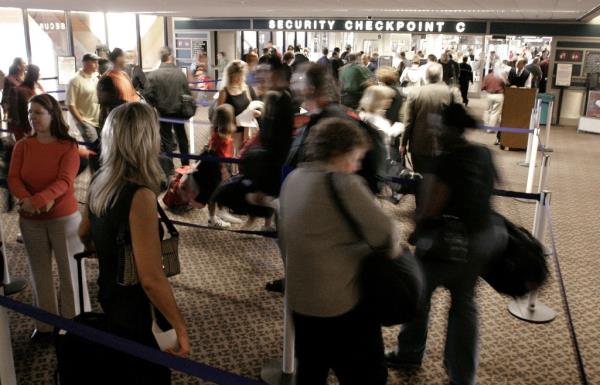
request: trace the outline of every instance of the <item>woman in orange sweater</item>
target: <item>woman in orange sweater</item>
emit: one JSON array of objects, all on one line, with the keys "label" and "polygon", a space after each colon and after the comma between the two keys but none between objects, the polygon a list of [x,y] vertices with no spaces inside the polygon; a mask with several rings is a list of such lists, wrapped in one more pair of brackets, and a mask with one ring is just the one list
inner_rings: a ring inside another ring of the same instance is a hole
[{"label": "woman in orange sweater", "polygon": [[[75,297],[72,258],[74,254],[84,249],[78,237],[78,228],[81,221],[74,189],[74,182],[79,166],[79,156],[77,143],[68,133],[68,127],[63,118],[60,106],[54,98],[46,93],[31,98],[28,111],[28,118],[34,134],[19,141],[15,145],[10,166],[8,180],[10,191],[17,197],[20,217],[19,223],[28,258],[33,281],[34,296],[37,306],[52,313],[59,314],[52,276],[52,254],[56,259],[60,278],[61,314],[68,318],[74,317],[77,311]],[[52,331],[52,326],[38,322],[32,338],[40,337]]]}]

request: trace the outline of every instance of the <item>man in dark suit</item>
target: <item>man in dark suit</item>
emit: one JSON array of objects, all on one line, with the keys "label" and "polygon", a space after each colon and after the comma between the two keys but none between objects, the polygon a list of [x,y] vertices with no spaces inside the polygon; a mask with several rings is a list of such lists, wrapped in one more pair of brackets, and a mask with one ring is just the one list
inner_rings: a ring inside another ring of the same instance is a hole
[{"label": "man in dark suit", "polygon": [[292,69],[294,72],[303,64],[308,62],[309,61],[307,57],[302,53],[302,49],[300,45],[296,45],[294,48],[294,60],[292,65]]},{"label": "man in dark suit", "polygon": [[517,61],[516,68],[512,68],[509,73],[508,78],[509,87],[527,88],[531,88],[532,84],[532,76],[530,72],[526,68],[525,70],[526,59],[522,58]]}]

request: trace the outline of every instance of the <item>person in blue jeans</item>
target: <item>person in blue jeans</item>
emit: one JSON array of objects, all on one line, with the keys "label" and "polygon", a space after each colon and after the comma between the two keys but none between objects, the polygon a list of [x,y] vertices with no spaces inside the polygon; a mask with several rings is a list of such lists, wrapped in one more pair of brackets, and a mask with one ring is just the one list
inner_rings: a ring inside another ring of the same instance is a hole
[{"label": "person in blue jeans", "polygon": [[467,142],[464,136],[465,128],[477,127],[476,122],[469,116],[461,105],[453,104],[442,111],[442,124],[436,136],[442,151],[434,162],[434,172],[426,177],[425,186],[429,186],[424,194],[423,211],[418,215],[415,233],[411,237],[417,248],[417,256],[425,248],[420,241],[430,236],[431,222],[450,216],[460,223],[461,231],[454,233],[456,238],[466,239],[460,259],[455,257],[456,253],[443,248],[433,252],[423,253],[423,269],[426,279],[424,301],[415,319],[402,327],[398,337],[398,348],[386,355],[387,366],[402,369],[412,369],[420,367],[425,354],[427,337],[431,297],[436,288],[445,287],[450,291],[451,297],[444,356],[444,364],[452,385],[475,385],[478,362],[478,310],[474,292],[477,279],[490,257],[500,249],[506,238],[500,222],[492,215],[490,200],[497,177],[491,154],[487,148]]}]

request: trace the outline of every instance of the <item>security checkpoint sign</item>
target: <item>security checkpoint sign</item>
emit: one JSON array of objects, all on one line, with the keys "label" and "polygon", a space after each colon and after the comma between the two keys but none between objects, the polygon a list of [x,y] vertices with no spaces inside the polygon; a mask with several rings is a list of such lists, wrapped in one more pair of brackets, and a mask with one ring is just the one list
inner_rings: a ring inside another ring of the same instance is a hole
[{"label": "security checkpoint sign", "polygon": [[281,18],[277,19],[253,19],[253,29],[258,30],[320,31],[372,32],[387,32],[396,33],[400,32],[409,33],[413,32],[424,33],[447,33],[452,34],[475,33],[485,33],[486,27],[486,22],[447,21],[441,20],[401,20],[379,19],[290,19]]}]

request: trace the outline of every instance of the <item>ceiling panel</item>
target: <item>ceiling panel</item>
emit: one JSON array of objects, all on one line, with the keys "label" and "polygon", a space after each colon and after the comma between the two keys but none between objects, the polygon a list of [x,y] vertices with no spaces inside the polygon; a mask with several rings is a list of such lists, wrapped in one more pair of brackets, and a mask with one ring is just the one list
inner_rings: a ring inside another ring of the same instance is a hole
[{"label": "ceiling panel", "polygon": [[508,0],[500,1],[478,0],[381,0],[377,1],[355,0],[304,0],[300,2],[288,0],[168,0],[52,0],[0,0],[0,6],[63,9],[86,11],[129,11],[171,14],[175,16],[222,17],[254,16],[281,17],[372,17],[472,18],[493,20],[497,19],[550,19],[575,20],[596,6],[598,0]]}]

